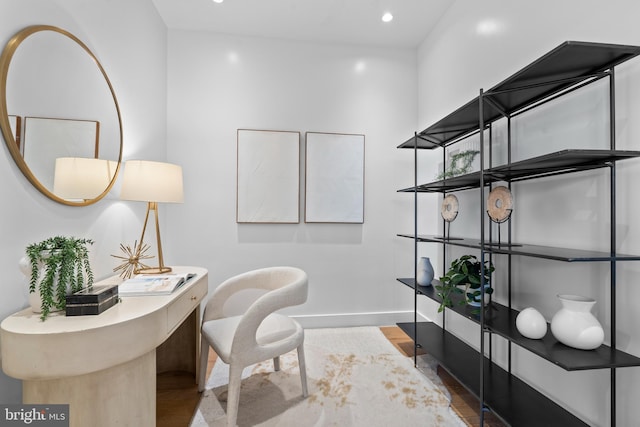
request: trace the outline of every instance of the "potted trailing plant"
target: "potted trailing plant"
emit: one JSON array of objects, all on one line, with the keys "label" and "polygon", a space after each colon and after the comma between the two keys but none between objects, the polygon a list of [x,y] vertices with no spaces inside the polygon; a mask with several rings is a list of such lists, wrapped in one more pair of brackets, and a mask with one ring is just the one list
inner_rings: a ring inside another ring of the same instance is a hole
[{"label": "potted trailing plant", "polygon": [[466,174],[470,172],[472,168],[472,164],[475,158],[480,152],[477,150],[468,150],[461,152],[455,153],[450,156],[449,164],[443,172],[439,173],[435,178],[439,180],[456,177],[457,176]]},{"label": "potted trailing plant", "polygon": [[30,277],[29,282],[29,293],[39,293],[41,301],[41,319],[44,321],[51,311],[66,309],[66,295],[93,285],[94,278],[89,259],[88,245],[93,244],[93,240],[73,237],[56,236],[28,245],[26,249],[26,260],[29,264]]},{"label": "potted trailing plant", "polygon": [[484,263],[484,279],[485,287],[484,292],[481,291],[482,273],[481,262],[473,255],[465,255],[452,261],[451,265],[445,276],[440,277],[440,284],[436,285],[437,295],[441,298],[441,302],[438,312],[442,312],[445,307],[453,307],[453,301],[452,296],[455,294],[464,294],[465,298],[459,302],[460,305],[467,304],[475,306],[480,306],[480,299],[483,293],[490,294],[494,291],[490,286],[490,275],[495,269],[494,264],[487,260]]}]

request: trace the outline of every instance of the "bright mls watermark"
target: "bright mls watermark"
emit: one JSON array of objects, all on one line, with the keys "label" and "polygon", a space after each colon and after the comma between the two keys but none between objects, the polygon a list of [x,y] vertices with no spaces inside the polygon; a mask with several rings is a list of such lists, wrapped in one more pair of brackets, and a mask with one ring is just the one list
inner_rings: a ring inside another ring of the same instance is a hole
[{"label": "bright mls watermark", "polygon": [[39,405],[25,404],[14,404],[8,405],[4,404],[0,404],[0,427],[26,426],[49,427],[69,427],[69,405],[65,404]]}]

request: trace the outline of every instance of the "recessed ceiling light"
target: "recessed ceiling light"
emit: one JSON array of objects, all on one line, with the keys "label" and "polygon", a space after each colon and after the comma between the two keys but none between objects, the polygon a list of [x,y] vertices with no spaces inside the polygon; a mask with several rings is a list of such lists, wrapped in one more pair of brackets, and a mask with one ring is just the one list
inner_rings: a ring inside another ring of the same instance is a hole
[{"label": "recessed ceiling light", "polygon": [[476,30],[478,34],[483,35],[490,35],[502,32],[503,25],[500,21],[491,19],[487,19],[479,22],[476,26]]},{"label": "recessed ceiling light", "polygon": [[385,12],[382,17],[382,21],[385,22],[389,22],[393,20],[393,15],[389,12]]},{"label": "recessed ceiling light", "polygon": [[221,3],[225,0],[213,0],[213,2],[217,3]]}]

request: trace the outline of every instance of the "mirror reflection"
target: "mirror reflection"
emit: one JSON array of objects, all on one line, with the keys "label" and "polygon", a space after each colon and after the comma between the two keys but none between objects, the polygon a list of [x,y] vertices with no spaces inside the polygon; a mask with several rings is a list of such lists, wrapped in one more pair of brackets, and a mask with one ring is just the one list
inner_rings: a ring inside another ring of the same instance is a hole
[{"label": "mirror reflection", "polygon": [[[10,40],[0,58],[0,126],[7,145],[18,167],[37,189],[52,199],[68,205],[88,205],[104,197],[115,181],[122,153],[121,118],[115,94],[104,70],[91,51],[75,36],[59,28],[48,26],[26,27]],[[65,175],[64,182],[83,181],[82,192],[69,191],[69,186],[55,185],[57,175]],[[92,175],[99,175],[101,179],[93,179]],[[77,159],[73,161],[63,161],[59,159]],[[67,170],[58,170],[64,165]]]}]

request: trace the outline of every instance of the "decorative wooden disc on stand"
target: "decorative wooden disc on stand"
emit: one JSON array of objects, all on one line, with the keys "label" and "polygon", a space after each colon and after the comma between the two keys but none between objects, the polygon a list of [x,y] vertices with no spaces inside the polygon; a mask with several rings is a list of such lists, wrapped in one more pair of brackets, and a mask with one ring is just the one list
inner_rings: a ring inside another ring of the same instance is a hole
[{"label": "decorative wooden disc on stand", "polygon": [[459,238],[450,238],[450,225],[456,218],[458,214],[459,210],[459,204],[458,200],[456,196],[452,194],[449,194],[444,197],[441,208],[441,215],[446,223],[445,237],[437,237],[435,238],[446,240],[460,240]]},{"label": "decorative wooden disc on stand", "polygon": [[[498,223],[498,242],[496,243],[490,242],[489,245],[493,245],[502,246],[500,232],[500,225],[509,219],[513,211],[514,200],[510,189],[504,186],[498,186],[491,190],[487,200],[487,213],[492,222]],[[509,243],[505,243],[506,246],[520,246]]]},{"label": "decorative wooden disc on stand", "polygon": [[490,191],[487,201],[487,213],[491,220],[499,224],[507,221],[510,217],[513,210],[513,197],[511,192],[506,186],[499,186]]},{"label": "decorative wooden disc on stand", "polygon": [[458,214],[459,208],[459,203],[457,198],[454,194],[450,194],[445,196],[442,203],[441,210],[441,215],[444,220],[449,223],[455,220]]}]

